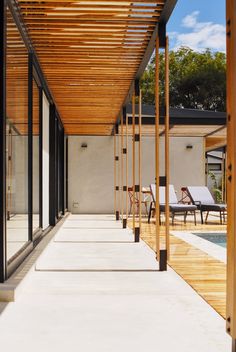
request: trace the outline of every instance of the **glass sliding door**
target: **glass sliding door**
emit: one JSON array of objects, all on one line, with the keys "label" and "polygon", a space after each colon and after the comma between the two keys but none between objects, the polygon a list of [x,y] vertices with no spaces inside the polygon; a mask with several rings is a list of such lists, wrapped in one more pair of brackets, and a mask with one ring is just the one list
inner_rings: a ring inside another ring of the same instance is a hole
[{"label": "glass sliding door", "polygon": [[20,34],[13,20],[9,10],[7,8],[7,46],[6,69],[6,116],[7,120],[6,129],[6,187],[7,239],[7,261],[11,260],[29,241],[29,231],[28,188],[28,53]]}]

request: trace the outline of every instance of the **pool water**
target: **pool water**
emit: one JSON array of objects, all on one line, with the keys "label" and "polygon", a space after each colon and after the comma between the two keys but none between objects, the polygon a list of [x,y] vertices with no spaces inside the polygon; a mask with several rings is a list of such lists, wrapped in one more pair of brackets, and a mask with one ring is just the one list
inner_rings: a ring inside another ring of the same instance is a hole
[{"label": "pool water", "polygon": [[198,235],[197,236],[209,241],[218,245],[222,247],[226,248],[227,243],[226,240],[226,233],[212,233],[214,232],[208,233],[196,233],[195,231],[194,235]]}]

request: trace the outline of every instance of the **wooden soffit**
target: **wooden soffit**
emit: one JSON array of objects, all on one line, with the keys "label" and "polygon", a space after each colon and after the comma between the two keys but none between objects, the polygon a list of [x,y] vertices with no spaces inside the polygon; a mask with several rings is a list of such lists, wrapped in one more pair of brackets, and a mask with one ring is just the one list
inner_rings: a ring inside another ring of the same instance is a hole
[{"label": "wooden soffit", "polygon": [[166,9],[166,4],[177,2],[172,0],[153,0],[143,1],[137,0],[133,2],[123,0],[115,1],[102,1],[48,0],[44,1],[34,0],[28,1],[18,0],[20,11],[45,76],[56,103],[57,108],[65,126],[65,132],[69,134],[101,134],[106,135],[111,134],[112,128],[118,117],[133,80],[136,76],[157,25]]}]

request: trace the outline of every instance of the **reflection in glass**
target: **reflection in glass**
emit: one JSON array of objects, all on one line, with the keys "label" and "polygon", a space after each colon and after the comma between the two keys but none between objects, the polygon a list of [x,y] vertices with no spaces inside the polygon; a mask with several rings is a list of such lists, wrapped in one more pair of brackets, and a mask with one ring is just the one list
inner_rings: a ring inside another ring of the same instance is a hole
[{"label": "reflection in glass", "polygon": [[39,106],[39,89],[35,81],[33,81],[33,231],[36,231],[40,226],[39,210],[40,206],[40,202],[39,193],[40,195],[39,186],[39,159],[40,161],[39,155],[40,151],[39,144],[39,130],[40,118],[39,113],[40,115]]},{"label": "reflection in glass", "polygon": [[28,241],[28,54],[21,37],[15,24],[12,19],[10,12],[7,9],[7,58],[6,77],[7,113],[6,136],[6,152],[7,192],[6,196],[7,204],[7,259],[12,258]]}]

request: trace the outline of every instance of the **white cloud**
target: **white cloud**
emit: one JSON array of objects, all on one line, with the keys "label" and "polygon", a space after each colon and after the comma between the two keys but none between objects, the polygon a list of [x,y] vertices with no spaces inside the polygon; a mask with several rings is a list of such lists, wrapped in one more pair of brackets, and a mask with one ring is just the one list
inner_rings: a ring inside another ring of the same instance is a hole
[{"label": "white cloud", "polygon": [[170,33],[170,38],[174,46],[174,50],[178,49],[181,46],[187,46],[194,50],[198,51],[202,51],[207,48],[211,49],[215,51],[220,51],[225,52],[226,48],[226,39],[225,28],[223,25],[210,22],[198,22],[199,11],[195,11],[189,15],[183,18],[182,22],[182,26],[192,31],[185,33],[174,32]]},{"label": "white cloud", "polygon": [[182,22],[182,26],[189,28],[194,28],[197,24],[197,18],[200,12],[199,11],[195,11],[189,15],[187,15],[187,16],[183,18]]}]

